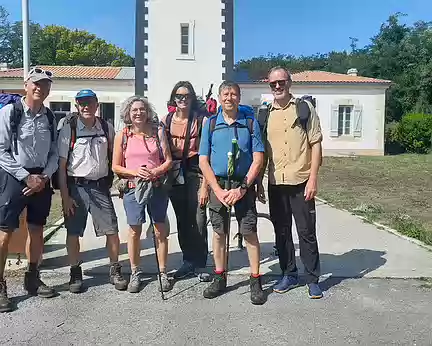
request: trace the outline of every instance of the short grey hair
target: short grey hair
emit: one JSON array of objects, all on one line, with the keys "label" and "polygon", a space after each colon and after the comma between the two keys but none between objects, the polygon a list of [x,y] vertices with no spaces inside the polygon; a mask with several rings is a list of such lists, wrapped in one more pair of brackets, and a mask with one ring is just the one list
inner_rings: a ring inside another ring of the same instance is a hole
[{"label": "short grey hair", "polygon": [[135,95],[128,98],[122,103],[120,111],[120,116],[124,123],[124,124],[129,125],[132,123],[130,116],[131,107],[134,102],[142,102],[146,108],[148,122],[159,123],[159,120],[156,112],[152,104],[148,100],[147,98],[137,95]]},{"label": "short grey hair", "polygon": [[290,81],[292,81],[291,73],[284,67],[279,65],[274,67],[273,67],[269,70],[268,75],[269,78],[272,72],[283,70],[281,71],[283,71],[287,74],[289,82]]}]

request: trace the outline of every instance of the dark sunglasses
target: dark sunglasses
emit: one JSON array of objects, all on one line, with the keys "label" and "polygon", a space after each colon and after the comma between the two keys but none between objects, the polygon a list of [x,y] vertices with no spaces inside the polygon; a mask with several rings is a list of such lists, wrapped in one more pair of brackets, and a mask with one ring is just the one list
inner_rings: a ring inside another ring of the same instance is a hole
[{"label": "dark sunglasses", "polygon": [[188,94],[176,94],[175,96],[175,100],[178,101],[188,100],[190,97],[190,95]]},{"label": "dark sunglasses", "polygon": [[35,73],[40,74],[44,74],[49,77],[52,77],[53,75],[54,74],[50,71],[41,69],[42,68],[35,68],[31,70],[29,74],[33,74]]},{"label": "dark sunglasses", "polygon": [[271,89],[276,89],[276,88],[278,84],[280,88],[284,88],[286,85],[288,81],[286,80],[279,80],[275,81],[269,83]]}]

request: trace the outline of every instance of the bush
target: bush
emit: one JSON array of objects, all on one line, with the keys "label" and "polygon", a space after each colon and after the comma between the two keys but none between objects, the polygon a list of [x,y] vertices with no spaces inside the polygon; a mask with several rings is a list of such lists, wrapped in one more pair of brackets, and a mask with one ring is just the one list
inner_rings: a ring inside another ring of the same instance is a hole
[{"label": "bush", "polygon": [[405,151],[401,144],[397,139],[396,136],[397,130],[399,123],[395,121],[388,123],[385,126],[385,152],[388,154],[399,154],[404,152]]},{"label": "bush", "polygon": [[427,153],[431,150],[432,128],[432,114],[408,114],[403,116],[393,133],[394,140],[400,143],[403,148],[408,152],[413,153]]}]

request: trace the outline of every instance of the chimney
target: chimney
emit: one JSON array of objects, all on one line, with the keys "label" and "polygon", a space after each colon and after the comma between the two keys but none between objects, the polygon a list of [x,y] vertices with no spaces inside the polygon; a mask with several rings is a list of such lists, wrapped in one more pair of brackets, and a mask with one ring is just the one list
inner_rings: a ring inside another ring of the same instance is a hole
[{"label": "chimney", "polygon": [[358,70],[355,68],[351,68],[347,71],[347,75],[353,76],[357,76],[358,74]]}]

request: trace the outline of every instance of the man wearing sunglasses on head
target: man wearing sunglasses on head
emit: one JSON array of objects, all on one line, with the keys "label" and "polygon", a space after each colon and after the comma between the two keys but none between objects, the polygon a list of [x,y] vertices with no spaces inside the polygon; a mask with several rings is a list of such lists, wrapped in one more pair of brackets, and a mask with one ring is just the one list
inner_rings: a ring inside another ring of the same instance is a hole
[{"label": "man wearing sunglasses on head", "polygon": [[[306,271],[306,280],[309,298],[322,298],[322,292],[318,284],[320,269],[318,246],[316,235],[315,197],[317,189],[317,180],[318,170],[321,163],[321,146],[322,136],[319,118],[312,103],[306,100],[295,98],[290,92],[292,80],[288,71],[281,67],[273,67],[268,75],[270,88],[274,97],[273,103],[266,109],[263,139],[266,148],[265,163],[261,178],[268,163],[268,190],[270,217],[274,226],[276,237],[276,246],[283,276],[274,287],[274,291],[278,293],[284,293],[299,285],[295,255],[295,250],[292,238],[292,217],[294,216],[299,239],[300,255]],[[258,196],[259,200],[265,200],[264,188],[261,182],[258,186]]]},{"label": "man wearing sunglasses on head", "polygon": [[79,237],[83,236],[86,228],[88,213],[91,213],[94,229],[97,237],[106,236],[106,244],[110,260],[109,281],[119,290],[126,290],[127,282],[122,275],[121,266],[118,262],[119,248],[118,223],[110,193],[113,177],[111,168],[113,143],[115,132],[111,124],[96,115],[99,104],[97,96],[92,90],[85,89],[78,92],[75,98],[78,113],[69,118],[65,123],[59,134],[59,183],[67,232],[67,248],[70,265],[70,273],[69,290],[73,293],[80,293],[83,289],[83,280],[81,262],[79,258],[80,250]]},{"label": "man wearing sunglasses on head", "polygon": [[52,78],[52,73],[39,68],[34,68],[28,73],[24,84],[25,96],[14,104],[10,104],[0,109],[0,312],[8,312],[13,310],[13,306],[7,295],[6,283],[3,278],[9,243],[14,230],[19,228],[19,219],[23,210],[27,207],[27,222],[29,230],[26,251],[28,266],[24,279],[24,287],[30,295],[36,295],[46,298],[52,298],[56,292],[41,281],[38,266],[43,250],[43,229],[50,211],[53,190],[50,185],[50,178],[58,167],[58,157],[54,115],[43,103],[50,93]]}]

